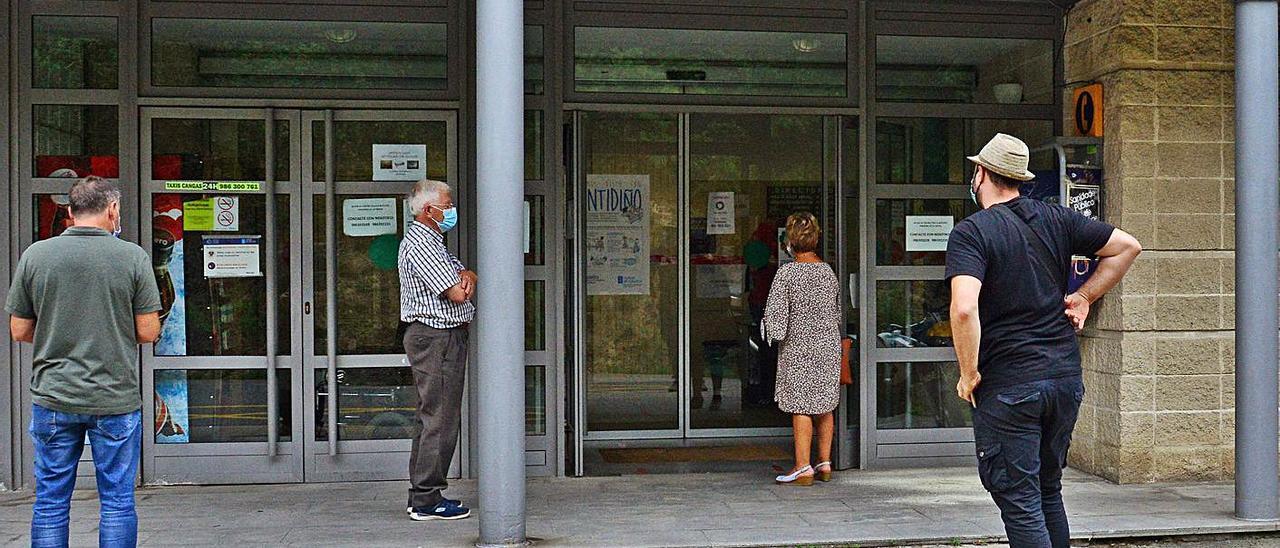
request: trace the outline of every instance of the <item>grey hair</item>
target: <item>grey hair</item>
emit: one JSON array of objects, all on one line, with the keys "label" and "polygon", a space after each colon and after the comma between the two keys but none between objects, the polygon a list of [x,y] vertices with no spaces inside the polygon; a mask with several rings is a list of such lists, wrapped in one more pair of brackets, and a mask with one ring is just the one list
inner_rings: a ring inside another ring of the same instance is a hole
[{"label": "grey hair", "polygon": [[68,196],[71,213],[75,215],[96,215],[105,212],[112,202],[120,202],[121,192],[118,185],[106,179],[90,175],[76,182],[69,191]]},{"label": "grey hair", "polygon": [[407,197],[408,203],[411,210],[415,216],[421,213],[424,207],[429,203],[434,203],[438,201],[444,193],[448,193],[452,194],[452,188],[447,183],[440,181],[428,179],[424,179],[415,183],[413,188]]}]

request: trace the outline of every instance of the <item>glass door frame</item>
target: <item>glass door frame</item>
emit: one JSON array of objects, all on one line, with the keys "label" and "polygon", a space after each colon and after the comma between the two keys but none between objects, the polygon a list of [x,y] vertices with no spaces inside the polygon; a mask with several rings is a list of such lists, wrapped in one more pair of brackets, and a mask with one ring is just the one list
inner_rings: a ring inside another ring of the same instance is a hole
[{"label": "glass door frame", "polygon": [[[267,442],[157,444],[152,427],[143,438],[143,482],[172,481],[206,483],[270,483],[303,481],[303,446],[301,442],[302,371],[301,262],[295,259],[289,266],[290,347],[287,355],[280,351],[270,367],[265,356],[155,356],[150,344],[143,349],[141,361],[144,424],[154,425],[155,415],[154,373],[158,370],[225,369],[254,369],[245,362],[262,360],[259,367],[267,370],[268,424],[279,414],[276,388],[280,382],[288,383],[290,390],[291,429],[289,442],[278,441],[280,433],[270,428]],[[264,187],[274,187],[275,195],[290,198],[289,239],[291,257],[299,257],[303,246],[300,238],[301,216],[298,212],[300,161],[300,111],[285,109],[194,107],[141,107],[140,112],[140,212],[152,212],[152,194],[184,192],[164,189],[164,181],[155,179],[152,172],[152,121],[157,119],[258,120],[288,121],[290,125],[290,150],[283,152],[289,155],[290,179],[282,181],[264,181]],[[273,177],[275,157],[282,152],[274,149],[274,124],[264,124],[264,161],[269,179]],[[138,215],[141,234],[152,234],[153,215]],[[264,260],[275,261],[275,253],[265,253]],[[237,193],[243,195],[265,195],[264,191]],[[265,215],[274,215],[274,210],[266,209]]]},{"label": "glass door frame", "polygon": [[[340,122],[377,122],[381,121],[444,122],[447,130],[447,183],[453,187],[455,203],[466,208],[467,194],[460,186],[457,152],[457,112],[442,110],[344,110],[327,109],[302,111],[300,136],[302,155],[300,178],[304,181],[301,200],[301,235],[308,243],[301,251],[299,263],[306,265],[302,283],[302,306],[310,305],[315,311],[303,314],[304,360],[302,379],[302,431],[307,482],[384,480],[408,478],[407,462],[411,444],[410,439],[368,440],[341,440],[334,413],[326,414],[328,440],[317,440],[317,372],[326,372],[326,386],[333,386],[337,368],[410,367],[405,354],[339,355],[332,361],[327,354],[315,352],[317,311],[326,304],[316,301],[317,281],[313,267],[318,256],[327,259],[326,276],[333,272],[337,257],[326,257],[327,249],[316,249],[317,235],[313,232],[318,215],[324,216],[327,211],[314,208],[315,196],[324,196],[331,184],[334,197],[345,195],[406,195],[414,182],[336,182],[331,164],[333,139],[325,139],[326,147],[323,157],[311,157],[315,140],[324,136],[313,134],[316,121],[328,129]],[[469,387],[464,393],[462,431],[449,476],[460,477],[468,454]],[[448,234],[448,246],[456,250],[463,237],[460,231]],[[326,181],[313,181],[317,164],[325,162]],[[329,200],[322,200],[326,208],[336,207]],[[325,224],[330,234],[336,233],[336,227]],[[332,326],[336,321],[332,315],[325,315]]]},{"label": "glass door frame", "polygon": [[[692,428],[689,406],[690,382],[689,330],[691,281],[690,246],[690,120],[693,114],[779,114],[819,116],[823,132],[823,203],[829,214],[828,249],[834,252],[828,259],[842,281],[847,279],[845,239],[850,236],[844,226],[845,197],[864,195],[856,185],[850,187],[843,172],[844,152],[842,131],[835,130],[846,118],[863,119],[856,109],[726,107],[707,107],[684,105],[648,105],[586,104],[565,106],[565,115],[572,125],[569,198],[567,202],[569,217],[570,298],[568,311],[570,336],[574,341],[570,387],[571,440],[567,445],[574,454],[572,475],[583,475],[584,443],[632,440],[711,439],[718,438],[791,436],[791,427],[733,428]],[[587,170],[583,114],[598,113],[675,114],[678,120],[677,181],[679,252],[679,339],[677,360],[678,396],[678,427],[673,429],[624,431],[590,431],[586,412],[586,263],[582,245],[585,232],[584,198]],[[845,406],[851,399],[847,390],[860,390],[859,384],[843,387],[833,450],[843,457],[851,453],[855,441],[848,439],[859,431],[849,427]],[[842,307],[849,303],[846,284],[841,283],[840,295]]]}]

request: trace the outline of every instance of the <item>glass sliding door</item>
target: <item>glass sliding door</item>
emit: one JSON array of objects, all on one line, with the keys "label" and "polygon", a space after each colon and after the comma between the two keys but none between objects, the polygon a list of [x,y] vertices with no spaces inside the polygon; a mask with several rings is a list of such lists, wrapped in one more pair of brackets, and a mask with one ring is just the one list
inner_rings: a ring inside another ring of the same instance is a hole
[{"label": "glass sliding door", "polygon": [[680,252],[679,161],[680,116],[673,114],[639,113],[582,113],[578,119],[582,181],[578,187],[582,262],[582,344],[585,354],[579,373],[588,439],[620,433],[636,437],[669,437],[679,435],[682,420],[681,387],[678,377],[681,342]]}]

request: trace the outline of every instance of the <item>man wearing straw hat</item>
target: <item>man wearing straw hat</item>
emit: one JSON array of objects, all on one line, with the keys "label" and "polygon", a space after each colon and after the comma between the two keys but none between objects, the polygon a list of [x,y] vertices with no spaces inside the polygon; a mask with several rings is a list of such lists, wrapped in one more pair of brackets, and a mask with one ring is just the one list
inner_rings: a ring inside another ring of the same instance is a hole
[{"label": "man wearing straw hat", "polygon": [[[945,275],[951,285],[951,327],[960,370],[957,394],[973,406],[973,421],[980,480],[1000,509],[1011,547],[1069,547],[1069,529],[1061,495],[1061,476],[1084,390],[1077,334],[1083,327],[1092,303],[1118,283],[1142,249],[1137,240],[1123,231],[1065,208],[1020,196],[1020,184],[1030,180],[1027,145],[1015,137],[998,133],[977,155],[968,158],[974,165],[970,195],[982,210],[956,224],[948,241]],[[1078,291],[1066,295],[1069,264],[1073,255],[1100,257],[1096,271]]]}]

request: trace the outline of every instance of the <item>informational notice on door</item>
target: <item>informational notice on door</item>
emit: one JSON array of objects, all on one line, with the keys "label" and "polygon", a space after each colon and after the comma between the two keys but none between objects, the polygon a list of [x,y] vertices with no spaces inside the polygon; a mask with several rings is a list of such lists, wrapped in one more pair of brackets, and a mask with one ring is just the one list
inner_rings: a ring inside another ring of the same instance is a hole
[{"label": "informational notice on door", "polygon": [[425,178],[427,151],[425,144],[372,144],[372,172],[374,181],[417,181]]},{"label": "informational notice on door", "polygon": [[946,251],[947,244],[950,233],[954,225],[954,216],[933,216],[907,215],[906,220],[906,252],[929,252]]},{"label": "informational notice on door", "polygon": [[342,213],[342,225],[344,235],[352,237],[371,237],[387,234],[395,234],[397,230],[398,218],[396,197],[372,198],[348,199],[343,202]]},{"label": "informational notice on door", "polygon": [[209,278],[237,278],[262,276],[261,267],[261,253],[260,236],[203,236],[204,277]]},{"label": "informational notice on door", "polygon": [[1067,191],[1067,199],[1069,207],[1079,213],[1094,220],[1101,220],[1101,190],[1099,185],[1069,183],[1066,185]]},{"label": "informational notice on door", "polygon": [[649,228],[650,224],[649,191],[649,175],[624,175],[594,174],[587,177],[585,250],[587,254],[586,281],[588,295],[646,295],[650,293]]},{"label": "informational notice on door", "polygon": [[736,233],[735,222],[735,203],[734,192],[711,192],[708,196],[708,208],[706,233],[710,235],[730,235]]},{"label": "informational notice on door", "polygon": [[168,191],[223,192],[256,192],[261,191],[262,183],[251,181],[166,181],[163,188]]},{"label": "informational notice on door", "polygon": [[239,198],[232,196],[218,196],[218,197],[198,199],[183,202],[183,229],[187,231],[239,231]]},{"label": "informational notice on door", "polygon": [[744,290],[746,271],[746,264],[701,264],[695,266],[695,293],[697,298],[726,298],[742,294]]}]

